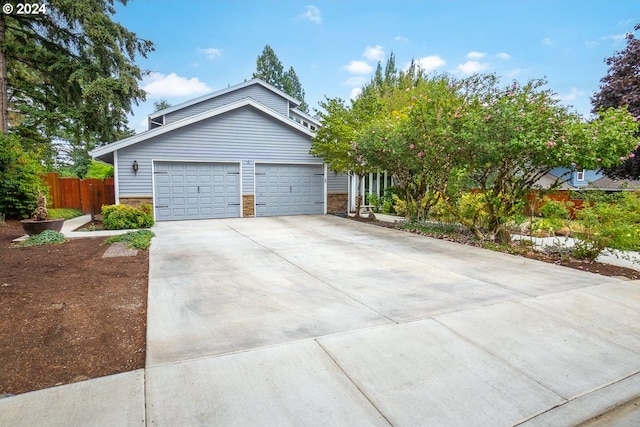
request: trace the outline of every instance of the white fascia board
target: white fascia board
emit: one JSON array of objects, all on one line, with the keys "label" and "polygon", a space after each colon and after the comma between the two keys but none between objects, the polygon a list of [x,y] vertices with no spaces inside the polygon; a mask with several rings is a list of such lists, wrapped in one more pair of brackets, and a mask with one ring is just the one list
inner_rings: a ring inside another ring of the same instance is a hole
[{"label": "white fascia board", "polygon": [[225,88],[193,99],[177,105],[153,113],[148,116],[151,119],[164,115],[169,114],[173,112],[228,93],[256,84],[258,84],[286,99],[295,106],[299,106],[300,102],[284,92],[268,84],[261,79],[255,78],[236,85]]},{"label": "white fascia board", "polygon": [[297,115],[305,119],[310,122],[311,122],[318,127],[321,127],[321,123],[315,118],[304,112],[296,108],[291,108],[289,109]]},{"label": "white fascia board", "polygon": [[175,122],[143,132],[105,146],[92,150],[89,154],[93,157],[98,157],[135,144],[143,141],[201,121],[246,106],[250,106],[313,138],[314,133],[305,127],[250,98],[246,98],[196,115],[191,116]]}]

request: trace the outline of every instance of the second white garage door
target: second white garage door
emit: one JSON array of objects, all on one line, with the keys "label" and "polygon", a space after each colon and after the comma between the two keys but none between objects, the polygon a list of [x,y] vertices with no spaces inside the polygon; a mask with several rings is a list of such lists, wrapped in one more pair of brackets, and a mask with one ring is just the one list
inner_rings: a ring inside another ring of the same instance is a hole
[{"label": "second white garage door", "polygon": [[324,165],[265,164],[256,163],[255,168],[255,194],[256,216],[300,215],[305,214],[324,214]]}]

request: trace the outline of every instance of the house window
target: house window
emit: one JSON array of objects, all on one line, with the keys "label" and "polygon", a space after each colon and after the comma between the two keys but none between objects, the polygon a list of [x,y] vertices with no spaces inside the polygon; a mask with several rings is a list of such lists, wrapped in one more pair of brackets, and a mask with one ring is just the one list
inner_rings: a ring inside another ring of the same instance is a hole
[{"label": "house window", "polygon": [[581,170],[576,172],[576,181],[584,181],[585,179],[585,170]]}]

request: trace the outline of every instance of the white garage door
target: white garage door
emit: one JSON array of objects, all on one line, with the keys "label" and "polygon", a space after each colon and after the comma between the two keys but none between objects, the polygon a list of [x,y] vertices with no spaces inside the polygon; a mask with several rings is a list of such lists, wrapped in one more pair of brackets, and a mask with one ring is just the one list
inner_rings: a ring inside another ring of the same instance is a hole
[{"label": "white garage door", "polygon": [[256,210],[256,216],[298,215],[305,214],[324,214],[324,165],[299,165],[277,164],[255,164],[255,180],[256,192],[255,196]]},{"label": "white garage door", "polygon": [[155,206],[157,221],[170,220],[199,219],[240,217],[240,180],[239,163],[206,163],[184,162],[155,162],[154,166]]}]

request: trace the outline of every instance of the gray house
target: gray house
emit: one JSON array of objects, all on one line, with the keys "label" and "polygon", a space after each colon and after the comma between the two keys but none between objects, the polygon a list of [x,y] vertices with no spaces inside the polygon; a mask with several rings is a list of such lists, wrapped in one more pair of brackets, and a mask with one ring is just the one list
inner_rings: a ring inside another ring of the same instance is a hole
[{"label": "gray house", "polygon": [[254,79],[152,114],[148,118],[149,130],[91,151],[93,157],[114,165],[116,203],[135,205],[146,203],[152,204],[156,221],[193,219],[313,214],[347,212],[349,177],[329,171],[323,160],[309,154],[311,139],[319,123],[312,117],[297,109],[299,101],[258,79]]}]

